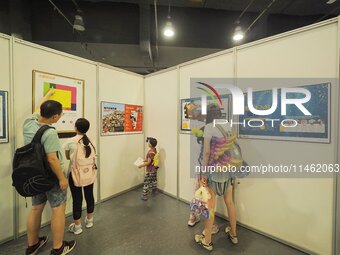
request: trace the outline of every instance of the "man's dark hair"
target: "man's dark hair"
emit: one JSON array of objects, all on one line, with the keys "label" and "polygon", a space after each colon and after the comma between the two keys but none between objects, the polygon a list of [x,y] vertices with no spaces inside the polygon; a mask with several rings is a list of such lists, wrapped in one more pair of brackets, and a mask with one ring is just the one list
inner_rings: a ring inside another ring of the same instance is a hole
[{"label": "man's dark hair", "polygon": [[156,147],[157,145],[157,139],[153,138],[151,138],[150,137],[149,142],[152,147]]},{"label": "man's dark hair", "polygon": [[56,101],[52,100],[48,100],[41,104],[40,109],[40,113],[41,117],[47,118],[47,119],[52,117],[53,116],[57,114],[60,115],[62,112],[62,104]]}]

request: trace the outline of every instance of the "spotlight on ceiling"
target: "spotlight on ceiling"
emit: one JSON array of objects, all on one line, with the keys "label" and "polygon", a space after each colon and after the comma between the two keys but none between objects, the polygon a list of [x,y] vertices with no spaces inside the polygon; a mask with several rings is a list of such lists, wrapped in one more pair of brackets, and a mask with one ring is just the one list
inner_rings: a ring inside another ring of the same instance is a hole
[{"label": "spotlight on ceiling", "polygon": [[163,31],[164,36],[169,37],[173,37],[175,33],[174,29],[172,25],[171,18],[171,0],[169,0],[168,11],[168,13],[166,25]]},{"label": "spotlight on ceiling", "polygon": [[81,17],[78,13],[76,16],[75,14],[75,19],[74,21],[73,28],[78,31],[85,31],[85,27],[84,22],[82,16]]},{"label": "spotlight on ceiling", "polygon": [[244,34],[242,30],[241,26],[236,26],[235,31],[233,36],[233,40],[235,41],[239,41],[243,39],[244,38]]},{"label": "spotlight on ceiling", "polygon": [[174,35],[174,30],[172,24],[172,23],[169,19],[166,23],[166,25],[164,29],[163,34],[167,37],[173,37]]}]

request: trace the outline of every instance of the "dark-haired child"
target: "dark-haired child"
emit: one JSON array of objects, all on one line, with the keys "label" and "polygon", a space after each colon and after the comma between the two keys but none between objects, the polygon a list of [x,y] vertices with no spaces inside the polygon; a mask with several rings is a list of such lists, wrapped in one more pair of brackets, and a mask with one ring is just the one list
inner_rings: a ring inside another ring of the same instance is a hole
[{"label": "dark-haired child", "polygon": [[83,188],[87,207],[87,215],[85,218],[85,224],[86,228],[92,228],[93,224],[94,200],[93,189],[94,184],[93,183],[84,187],[75,187],[71,172],[71,168],[74,158],[74,154],[78,141],[84,146],[85,152],[87,156],[91,154],[91,151],[95,149],[90,140],[85,133],[89,130],[90,124],[88,120],[84,118],[78,118],[75,124],[75,130],[77,134],[76,136],[69,139],[67,141],[63,146],[65,150],[66,158],[71,161],[69,166],[68,175],[69,184],[72,196],[73,202],[73,215],[74,223],[70,224],[68,230],[73,233],[77,235],[83,232],[81,223],[82,205],[83,196],[82,195],[82,190]]},{"label": "dark-haired child", "polygon": [[153,165],[154,158],[157,152],[156,145],[157,147],[157,140],[154,138],[148,138],[147,140],[149,148],[146,157],[143,164],[142,164],[137,167],[141,168],[146,166],[146,171],[144,179],[144,184],[143,189],[142,200],[148,200],[150,191],[151,189],[154,193],[157,189],[157,169],[158,168]]}]

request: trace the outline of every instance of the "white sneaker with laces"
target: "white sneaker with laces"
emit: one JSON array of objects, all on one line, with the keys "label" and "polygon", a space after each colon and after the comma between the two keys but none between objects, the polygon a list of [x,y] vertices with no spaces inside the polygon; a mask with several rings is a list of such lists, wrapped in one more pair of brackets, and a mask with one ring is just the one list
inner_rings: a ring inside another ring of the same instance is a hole
[{"label": "white sneaker with laces", "polygon": [[194,227],[192,226],[196,225],[200,220],[200,217],[196,214],[194,213],[190,213],[189,221],[188,222],[188,226]]},{"label": "white sneaker with laces", "polygon": [[89,219],[86,217],[85,218],[85,224],[86,228],[89,228],[93,227],[93,218]]},{"label": "white sneaker with laces", "polygon": [[231,226],[230,228],[229,226],[225,228],[225,231],[228,236],[228,237],[231,241],[232,243],[236,245],[237,243],[238,245],[238,240],[237,236],[232,236],[231,233]]},{"label": "white sneaker with laces", "polygon": [[70,224],[68,228],[69,232],[71,232],[77,235],[81,234],[83,232],[81,224],[79,225],[75,225],[77,224],[74,223]]},{"label": "white sneaker with laces", "polygon": [[[215,224],[212,226],[212,232],[210,233],[215,234],[219,232],[219,226]],[[205,230],[203,230],[202,234],[205,235]]]}]

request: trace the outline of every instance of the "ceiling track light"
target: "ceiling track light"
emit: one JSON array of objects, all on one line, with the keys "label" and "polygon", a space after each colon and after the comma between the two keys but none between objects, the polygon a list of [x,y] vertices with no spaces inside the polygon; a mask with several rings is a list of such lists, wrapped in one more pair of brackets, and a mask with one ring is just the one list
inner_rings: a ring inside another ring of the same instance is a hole
[{"label": "ceiling track light", "polygon": [[240,18],[244,13],[250,6],[254,1],[255,0],[251,0],[251,1],[246,8],[241,14],[239,18],[238,18],[236,22],[237,26],[236,25],[235,31],[233,36],[233,40],[235,41],[239,41],[243,39],[244,37],[250,30],[253,26],[262,16],[265,12],[267,12],[272,5],[277,0],[272,0],[267,6],[256,18],[248,27],[243,33],[242,30],[239,24],[240,22]]},{"label": "ceiling track light", "polygon": [[170,5],[171,1],[169,1],[168,13],[167,20],[165,27],[163,31],[164,36],[169,37],[173,37],[175,33],[171,20],[170,9]]},{"label": "ceiling track light", "polygon": [[81,15],[79,14],[81,13],[75,15],[75,19],[73,24],[73,28],[78,31],[82,32],[85,31],[85,27],[83,19]]}]

